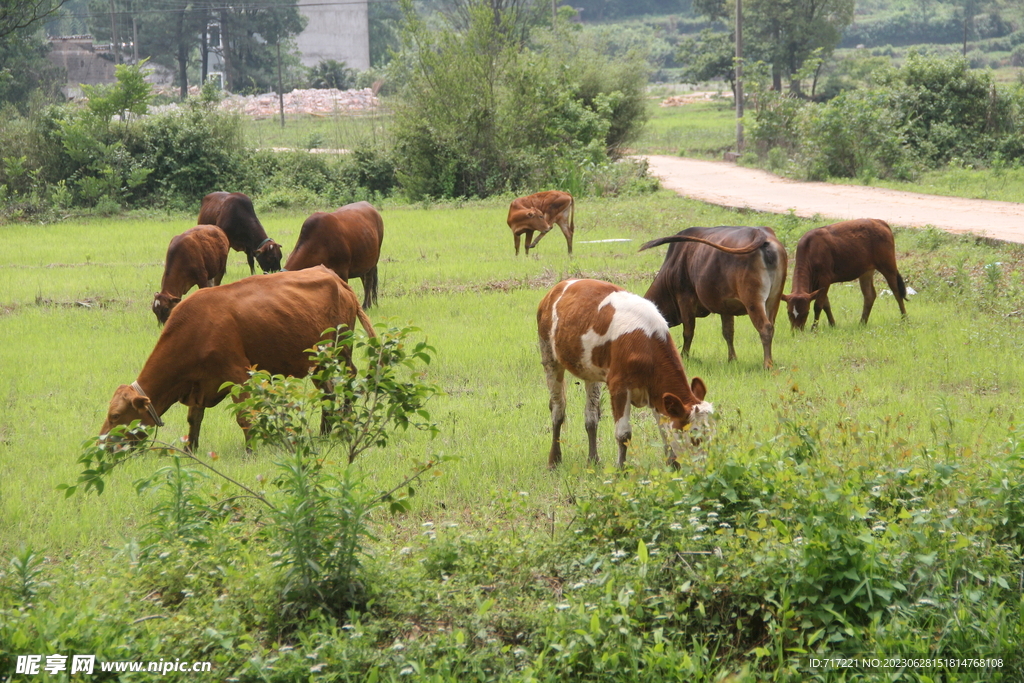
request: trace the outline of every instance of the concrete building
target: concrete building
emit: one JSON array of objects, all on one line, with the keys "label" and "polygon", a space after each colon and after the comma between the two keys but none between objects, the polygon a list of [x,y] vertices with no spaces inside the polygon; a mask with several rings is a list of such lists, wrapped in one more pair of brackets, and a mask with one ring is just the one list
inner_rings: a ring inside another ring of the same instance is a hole
[{"label": "concrete building", "polygon": [[90,85],[106,84],[115,82],[115,66],[109,44],[103,45],[94,45],[92,36],[88,35],[50,37],[51,49],[47,56],[48,60],[56,66],[64,68],[67,74],[67,85],[61,89],[66,98],[78,98],[82,96],[81,84]]},{"label": "concrete building", "polygon": [[297,44],[303,66],[314,67],[321,61],[330,59],[345,63],[350,68],[365,70],[370,67],[368,5],[367,0],[338,0],[333,3],[329,0],[299,0],[299,11],[308,18],[307,28],[297,37]]}]

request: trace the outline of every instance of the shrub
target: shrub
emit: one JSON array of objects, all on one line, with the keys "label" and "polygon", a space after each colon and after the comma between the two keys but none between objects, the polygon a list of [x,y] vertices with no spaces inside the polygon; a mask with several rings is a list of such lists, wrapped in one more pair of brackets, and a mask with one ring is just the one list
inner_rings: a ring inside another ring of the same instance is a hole
[{"label": "shrub", "polygon": [[558,182],[568,166],[604,163],[637,134],[645,116],[645,64],[639,57],[611,60],[569,30],[537,43],[539,48],[531,50],[518,41],[510,16],[497,15],[482,3],[471,4],[467,30],[428,32],[407,3],[400,80],[406,84],[395,112],[396,178],[409,198],[483,196]]}]

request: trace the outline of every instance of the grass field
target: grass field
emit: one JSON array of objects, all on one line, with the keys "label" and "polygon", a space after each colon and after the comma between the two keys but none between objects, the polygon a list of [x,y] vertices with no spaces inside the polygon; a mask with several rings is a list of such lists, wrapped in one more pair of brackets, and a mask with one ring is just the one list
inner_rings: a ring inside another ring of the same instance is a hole
[{"label": "grass field", "polygon": [[659,103],[665,98],[657,97],[650,100],[649,112],[650,116],[642,135],[634,146],[637,153],[648,154],[665,154],[700,158],[721,159],[724,152],[735,149],[735,113],[731,98],[707,101],[699,101],[680,106],[662,107]]},{"label": "grass field", "polygon": [[[664,256],[664,249],[636,254],[639,243],[692,225],[753,224],[773,226],[793,254],[797,237],[816,223],[791,217],[731,212],[661,193],[650,197],[578,202],[575,257],[568,258],[562,236],[552,232],[529,258],[516,258],[504,219],[508,200],[426,207],[385,206],[380,306],[370,311],[373,320],[415,324],[438,352],[428,376],[446,391],[430,407],[441,434],[433,441],[418,433],[399,434],[386,451],[370,451],[355,465],[372,488],[385,489],[408,473],[412,460],[435,454],[455,457],[435,480],[421,486],[408,515],[376,518],[374,555],[391,571],[418,572],[449,552],[496,567],[513,561],[481,540],[498,531],[525,549],[542,546],[547,534],[580,525],[578,499],[604,500],[601,487],[613,485],[614,437],[607,416],[600,429],[601,469],[587,470],[581,386],[571,385],[562,468],[554,473],[545,468],[550,440],[547,391],[536,347],[535,307],[548,288],[564,277],[596,277],[643,294]],[[987,480],[1020,425],[1024,342],[1024,248],[983,244],[930,231],[896,234],[901,272],[918,294],[908,302],[909,319],[901,320],[892,297],[880,296],[867,327],[859,326],[860,288],[844,285],[832,289],[837,328],[792,335],[780,314],[773,371],[762,371],[760,343],[746,318],[736,321],[738,362],[728,364],[717,317],[700,321],[686,373],[703,378],[715,407],[716,437],[696,471],[757,479],[769,460],[781,463],[758,486],[800,481],[808,496],[872,477],[918,477],[910,488],[930,507],[973,509],[985,501],[963,496]],[[160,280],[167,240],[192,225],[185,217],[154,221],[128,218],[72,224],[3,226],[0,285],[0,557],[9,558],[27,546],[45,554],[52,571],[79,566],[83,582],[117,563],[110,551],[138,535],[152,501],[136,494],[132,483],[159,465],[152,459],[140,459],[114,477],[103,495],[65,498],[54,487],[77,479],[80,443],[97,432],[115,386],[133,381],[160,333],[148,306]],[[433,573],[409,608],[384,588],[361,624],[381,630],[367,657],[389,657],[390,639],[421,629],[451,634],[447,627],[425,625],[437,610],[454,609],[489,635],[474,646],[481,653],[520,642],[502,629],[554,628],[562,588],[536,607],[518,592],[551,594],[540,579],[555,569],[516,565],[515,580],[474,578],[469,586]],[[244,663],[251,656],[223,645],[226,627],[189,612],[187,621],[148,622],[129,636],[143,654],[201,659],[206,652]],[[219,454],[219,467],[248,486],[263,487],[277,454],[265,448],[246,456],[240,432],[224,405],[209,410],[203,426],[203,447]],[[993,582],[1005,570],[990,555],[983,566],[967,558],[948,572],[951,592],[966,580],[998,591],[978,597],[972,618],[1014,633],[1019,605]],[[299,653],[320,652],[327,637],[339,662],[358,659],[337,636],[268,637],[236,622],[231,638],[246,637],[265,658],[284,642],[295,648],[296,671],[307,671]],[[648,411],[635,411],[629,463],[637,468],[631,482],[664,477],[660,440]],[[262,215],[268,233],[290,250],[304,215]],[[890,551],[916,573],[929,562],[927,544],[899,546]],[[734,644],[724,661],[705,653],[706,672],[738,671],[747,650]],[[164,438],[186,434],[185,407],[175,406],[165,416]],[[147,602],[130,601],[133,589],[113,589],[133,618],[146,616]],[[232,251],[225,283],[248,275],[243,256]],[[800,504],[800,500],[768,496],[764,488],[753,508]],[[812,637],[786,625],[782,642],[810,647]],[[512,605],[521,602],[548,626],[528,625]],[[945,483],[928,478],[939,465],[952,468]],[[923,631],[959,641],[950,625]],[[482,608],[490,589],[499,606]],[[400,678],[401,664],[380,678]],[[793,459],[802,442],[812,454]],[[420,630],[422,648],[436,637]],[[993,605],[1009,599],[1005,615]],[[724,572],[741,572],[748,559]],[[254,674],[238,680],[271,680]]]}]

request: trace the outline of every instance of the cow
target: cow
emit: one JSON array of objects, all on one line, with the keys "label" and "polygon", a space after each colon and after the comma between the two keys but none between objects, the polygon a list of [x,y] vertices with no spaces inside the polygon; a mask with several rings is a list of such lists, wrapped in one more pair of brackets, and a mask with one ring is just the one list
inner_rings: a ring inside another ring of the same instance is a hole
[{"label": "cow", "polygon": [[282,252],[280,245],[268,237],[256,214],[252,201],[247,195],[240,193],[214,192],[203,197],[197,223],[216,225],[225,232],[229,240],[231,249],[246,253],[250,274],[254,274],[254,259],[265,273],[275,272],[281,269]]},{"label": "cow", "polygon": [[759,334],[763,348],[765,369],[773,366],[772,347],[775,320],[783,292],[787,270],[787,253],[770,227],[691,227],[673,236],[653,240],[641,246],[640,251],[671,242],[663,264],[644,297],[655,304],[670,326],[683,325],[683,354],[688,356],[694,334],[696,318],[714,313],[721,315],[723,336],[728,344],[728,361],[736,360],[734,345],[734,316],[748,315]]},{"label": "cow", "polygon": [[566,400],[564,375],[566,370],[584,381],[586,389],[585,423],[589,444],[589,461],[597,463],[597,428],[600,417],[600,386],[605,382],[609,390],[618,446],[618,467],[623,467],[631,437],[630,406],[650,406],[656,413],[667,417],[673,429],[682,430],[686,425],[705,421],[713,409],[704,399],[707,389],[699,377],[688,383],[679,353],[672,341],[667,323],[652,303],[611,283],[589,279],[571,280],[559,282],[543,298],[537,312],[540,353],[550,393],[552,440],[548,461],[549,468],[555,468],[562,460],[560,433],[564,421]]},{"label": "cow", "polygon": [[344,206],[332,213],[317,212],[311,215],[303,224],[294,249],[287,260],[284,268],[289,271],[305,269],[317,265],[323,265],[331,269],[347,282],[351,278],[360,277],[364,288],[363,308],[368,309],[377,302],[378,279],[378,263],[384,232],[383,220],[379,212],[369,203],[362,201]]},{"label": "cow", "polygon": [[164,325],[172,309],[193,286],[204,288],[220,285],[225,272],[229,249],[229,241],[224,232],[215,225],[198,225],[171,239],[165,258],[165,268],[161,283],[161,290],[155,294],[152,309],[159,324]]},{"label": "cow", "polygon": [[[574,199],[569,193],[552,190],[518,198],[511,203],[508,215],[507,222],[513,233],[516,256],[519,254],[521,236],[525,235],[525,251],[527,255],[551,229],[553,225],[557,223],[565,236],[568,248],[568,254],[572,255],[572,243],[574,231]],[[540,232],[534,241],[533,232]]]},{"label": "cow", "polygon": [[885,221],[874,219],[859,219],[845,221],[810,230],[802,236],[797,245],[791,294],[782,297],[787,304],[788,315],[792,328],[803,330],[810,312],[810,302],[814,300],[814,322],[811,329],[816,328],[821,312],[825,312],[830,326],[836,326],[828,296],[829,287],[834,283],[859,280],[864,302],[861,323],[866,325],[876,297],[876,292],[873,281],[875,269],[883,275],[895,297],[902,316],[906,317],[907,288],[904,281],[897,269],[894,239],[891,229]]},{"label": "cow", "polygon": [[[221,387],[225,382],[244,383],[254,366],[272,373],[302,378],[311,371],[308,350],[320,341],[327,328],[353,328],[357,318],[368,335],[377,336],[350,286],[325,267],[246,278],[223,286],[201,289],[181,302],[172,312],[154,348],[134,383],[116,388],[100,433],[107,434],[112,427],[140,420],[143,425],[163,425],[161,417],[176,401],[188,406],[188,448],[196,453],[205,409],[219,404],[229,392]],[[241,416],[237,418],[248,442],[248,422]]]}]

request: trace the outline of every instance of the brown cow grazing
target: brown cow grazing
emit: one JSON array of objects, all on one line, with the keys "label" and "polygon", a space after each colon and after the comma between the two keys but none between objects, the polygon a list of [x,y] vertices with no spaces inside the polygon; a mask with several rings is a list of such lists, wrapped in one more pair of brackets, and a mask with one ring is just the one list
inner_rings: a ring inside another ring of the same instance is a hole
[{"label": "brown cow grazing", "polygon": [[644,244],[641,250],[671,242],[664,263],[644,296],[655,304],[670,326],[683,325],[684,355],[688,355],[694,335],[696,318],[714,313],[721,315],[723,336],[727,342],[730,361],[736,360],[734,345],[734,316],[748,315],[759,333],[763,347],[765,369],[773,366],[772,347],[775,320],[783,291],[787,270],[787,253],[769,227],[692,227],[670,237],[661,238]]},{"label": "brown cow grazing", "polygon": [[810,310],[810,301],[814,301],[814,322],[811,329],[817,326],[821,311],[825,311],[830,326],[836,326],[828,295],[830,284],[858,279],[864,299],[861,323],[866,325],[876,297],[873,277],[876,269],[884,276],[897,301],[902,316],[906,317],[907,288],[897,268],[893,233],[887,223],[877,219],[858,219],[840,222],[811,230],[802,236],[797,245],[791,294],[782,298],[787,302],[789,318],[793,329],[804,329]]},{"label": "brown cow grazing", "polygon": [[383,220],[379,212],[370,204],[363,201],[344,206],[332,213],[314,213],[304,222],[294,249],[286,262],[285,269],[289,271],[305,269],[317,265],[323,265],[331,269],[347,282],[351,278],[360,277],[364,290],[363,308],[368,309],[377,301],[378,279],[378,263],[384,232]]},{"label": "brown cow grazing", "polygon": [[541,301],[537,314],[541,356],[551,396],[552,441],[548,464],[551,469],[561,462],[560,430],[564,421],[566,400],[564,375],[566,370],[585,381],[586,389],[585,424],[589,442],[589,460],[597,463],[597,428],[600,416],[600,384],[606,382],[609,390],[618,446],[618,467],[624,466],[627,448],[631,439],[630,406],[650,406],[656,413],[666,416],[674,429],[681,430],[688,424],[705,420],[713,409],[704,399],[707,389],[699,377],[688,383],[679,353],[672,341],[667,324],[652,303],[609,282],[585,279],[560,281]]},{"label": "brown cow grazing", "polygon": [[214,225],[199,225],[173,238],[169,245],[165,259],[165,268],[161,284],[161,291],[155,294],[152,309],[161,325],[165,323],[171,311],[194,285],[203,288],[219,285],[225,272],[229,249],[229,241],[224,232]]},{"label": "brown cow grazing", "polygon": [[252,201],[247,195],[239,193],[215,192],[207,195],[203,198],[197,223],[216,225],[224,231],[228,238],[232,249],[246,253],[251,275],[254,273],[254,258],[264,272],[275,272],[281,269],[282,250],[280,246],[268,236],[256,215]]},{"label": "brown cow grazing", "polygon": [[[574,231],[574,199],[569,193],[552,190],[518,198],[511,203],[507,222],[513,233],[516,256],[519,254],[521,236],[525,234],[525,251],[527,255],[551,229],[553,225],[557,223],[565,236],[568,247],[568,253],[572,255],[572,243]],[[533,232],[540,232],[534,241]]]},{"label": "brown cow grazing", "polygon": [[[254,366],[271,373],[297,377],[307,376],[311,368],[307,350],[314,346],[328,327],[353,327],[357,318],[369,336],[376,336],[352,289],[327,268],[319,267],[296,272],[285,272],[267,276],[251,277],[226,285],[198,290],[175,308],[136,381],[116,388],[100,433],[107,434],[112,427],[140,420],[145,425],[162,425],[161,417],[176,401],[188,405],[189,449],[196,452],[205,409],[216,405],[229,393],[220,387],[224,382],[242,383],[248,379],[248,370]],[[240,416],[239,423],[248,436],[248,423]]]}]

